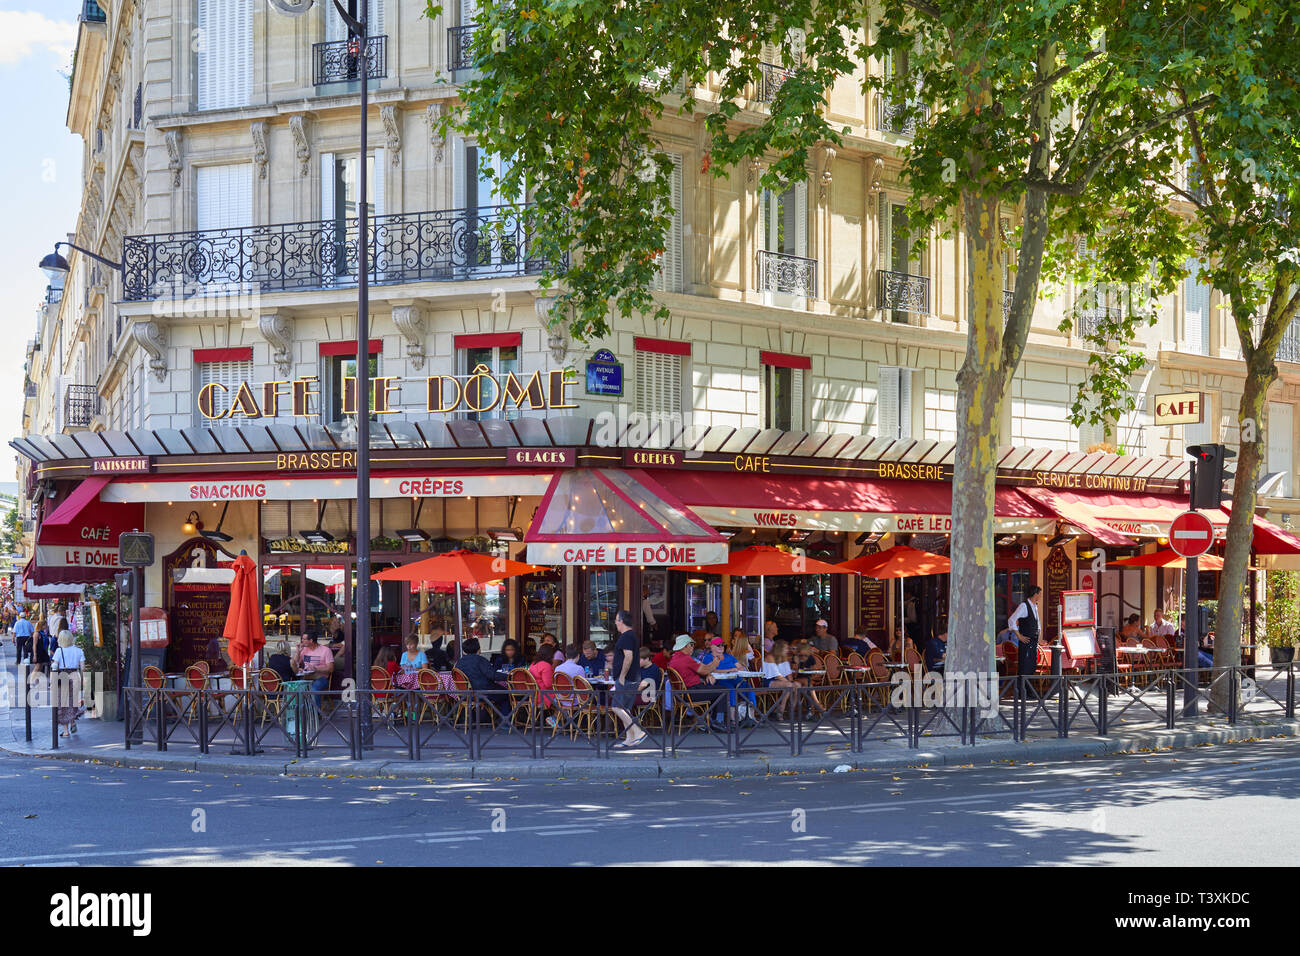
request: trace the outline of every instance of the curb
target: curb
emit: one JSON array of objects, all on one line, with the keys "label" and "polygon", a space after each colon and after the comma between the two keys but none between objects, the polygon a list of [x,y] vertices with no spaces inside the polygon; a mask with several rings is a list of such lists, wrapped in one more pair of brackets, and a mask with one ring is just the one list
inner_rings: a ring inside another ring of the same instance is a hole
[{"label": "curb", "polygon": [[1025,743],[991,741],[971,748],[900,750],[896,753],[808,755],[804,756],[686,757],[664,759],[658,754],[607,759],[578,759],[414,762],[381,758],[352,761],[345,757],[317,757],[300,760],[256,760],[243,756],[84,751],[28,752],[0,746],[0,751],[12,756],[98,764],[133,769],[272,776],[337,777],[438,780],[567,779],[622,781],[668,778],[757,777],[781,774],[830,773],[844,767],[854,771],[887,770],[948,766],[992,766],[1030,762],[1073,761],[1113,755],[1156,752],[1282,737],[1300,737],[1299,720],[1195,730],[1158,730],[1111,737],[1095,736],[1037,740]]}]

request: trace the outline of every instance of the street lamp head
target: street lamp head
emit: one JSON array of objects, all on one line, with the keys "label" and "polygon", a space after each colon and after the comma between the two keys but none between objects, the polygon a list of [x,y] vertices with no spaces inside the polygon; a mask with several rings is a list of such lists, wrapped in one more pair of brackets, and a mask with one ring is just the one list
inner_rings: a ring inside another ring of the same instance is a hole
[{"label": "street lamp head", "polygon": [[313,5],[314,0],[268,0],[270,6],[279,12],[286,15],[296,17],[306,13]]},{"label": "street lamp head", "polygon": [[55,251],[43,258],[38,266],[50,280],[54,281],[70,272],[70,267],[66,259],[58,253],[56,244]]}]

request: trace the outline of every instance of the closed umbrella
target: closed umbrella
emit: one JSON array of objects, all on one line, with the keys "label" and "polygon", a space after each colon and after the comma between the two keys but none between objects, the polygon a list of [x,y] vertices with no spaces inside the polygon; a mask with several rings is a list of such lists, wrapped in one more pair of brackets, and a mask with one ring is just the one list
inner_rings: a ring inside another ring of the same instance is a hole
[{"label": "closed umbrella", "polygon": [[[897,545],[883,551],[842,562],[837,567],[844,570],[879,579],[898,578],[899,584],[898,620],[902,621],[903,609],[903,577],[950,573],[950,560],[946,557],[903,545]],[[905,647],[900,647],[900,659]]]},{"label": "closed umbrella", "polygon": [[463,619],[461,600],[461,585],[478,585],[544,570],[541,567],[492,555],[458,549],[416,562],[390,568],[372,575],[372,580],[385,581],[428,582],[455,585],[457,621],[456,634],[458,657],[460,649],[460,632]]},{"label": "closed umbrella", "polygon": [[228,640],[227,652],[233,665],[245,667],[265,644],[265,638],[262,621],[260,592],[256,565],[244,550],[232,563],[235,574],[231,587],[231,600],[222,636]]}]

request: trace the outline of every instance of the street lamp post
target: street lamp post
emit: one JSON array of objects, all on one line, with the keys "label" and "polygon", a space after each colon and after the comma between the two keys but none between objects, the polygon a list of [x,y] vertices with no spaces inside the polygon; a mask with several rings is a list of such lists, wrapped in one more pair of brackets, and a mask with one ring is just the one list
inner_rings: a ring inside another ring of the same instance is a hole
[{"label": "street lamp post", "polygon": [[[360,151],[358,163],[358,236],[357,345],[355,400],[357,447],[356,565],[355,618],[353,642],[356,687],[360,692],[358,703],[363,746],[372,743],[370,684],[371,638],[370,623],[370,501],[369,416],[370,393],[369,354],[367,178],[369,49],[366,0],[351,0],[346,6],[338,0],[332,0],[334,7],[356,41],[360,80]],[[289,16],[299,16],[310,9],[315,0],[268,0],[272,7]]]}]

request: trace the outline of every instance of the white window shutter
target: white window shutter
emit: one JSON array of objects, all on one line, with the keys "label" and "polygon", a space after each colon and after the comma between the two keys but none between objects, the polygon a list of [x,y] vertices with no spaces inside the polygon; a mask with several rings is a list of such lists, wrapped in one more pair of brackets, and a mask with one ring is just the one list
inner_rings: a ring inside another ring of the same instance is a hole
[{"label": "white window shutter", "polygon": [[332,2],[324,4],[326,25],[325,37],[327,42],[338,42],[347,38],[347,29]]},{"label": "white window shutter", "polygon": [[673,210],[671,225],[665,239],[665,248],[659,262],[659,269],[653,284],[654,290],[677,292],[684,288],[683,192],[683,158],[680,154],[667,153],[673,164],[670,199]]},{"label": "white window shutter", "polygon": [[456,136],[453,140],[452,156],[453,162],[453,207],[457,209],[464,209],[467,205],[467,184],[474,183],[473,170],[468,170],[467,151],[467,145],[464,139]]},{"label": "white window shutter", "polygon": [[774,251],[774,231],[771,224],[773,215],[772,206],[774,197],[770,190],[761,189],[759,200],[759,216],[760,228],[759,247],[765,251]]},{"label": "white window shutter", "polygon": [[321,219],[327,221],[334,221],[336,212],[335,183],[335,153],[321,153],[320,157],[321,165]]},{"label": "white window shutter", "polygon": [[791,431],[802,431],[806,430],[804,411],[804,385],[805,369],[792,369],[790,377],[791,391]]},{"label": "white window shutter", "polygon": [[198,167],[196,171],[196,228],[200,231],[238,228],[252,225],[252,168],[250,163]]},{"label": "white window shutter", "polygon": [[1199,282],[1198,275],[1203,263],[1194,259],[1188,261],[1186,265],[1190,272],[1184,282],[1184,339],[1187,350],[1193,354],[1206,354],[1209,336],[1209,288]]},{"label": "white window shutter", "polygon": [[680,415],[682,406],[682,361],[681,356],[637,350],[636,355],[636,410],[648,416],[663,415]]},{"label": "white window shutter", "polygon": [[254,0],[199,0],[196,20],[202,47],[197,53],[197,74],[198,82],[196,105],[201,110],[249,105],[252,69],[252,16]]},{"label": "white window shutter", "polygon": [[1104,426],[1100,424],[1085,423],[1079,426],[1079,450],[1085,452],[1094,445],[1104,442]]},{"label": "white window shutter", "polygon": [[903,439],[912,439],[912,393],[913,375],[911,369],[901,368],[898,371],[899,388],[898,393],[898,438]]},{"label": "white window shutter", "polygon": [[886,271],[894,271],[892,259],[892,204],[886,194],[881,193],[879,199],[880,246],[878,262],[880,268]]},{"label": "white window shutter", "polygon": [[1281,496],[1292,497],[1293,462],[1292,447],[1293,425],[1293,405],[1269,402],[1268,435],[1268,473],[1282,472],[1284,476],[1279,491]]},{"label": "white window shutter", "polygon": [[[228,409],[241,383],[251,381],[253,377],[253,361],[198,362],[200,389],[209,384],[219,384],[225,387],[226,391],[214,390],[214,411],[220,412]],[[196,410],[195,414],[200,426],[206,428],[216,427],[226,423],[224,419],[213,420],[205,417]]]},{"label": "white window shutter", "polygon": [[808,257],[807,232],[808,211],[807,206],[807,182],[798,182],[794,188],[795,220],[795,254],[801,257]]},{"label": "white window shutter", "polygon": [[368,18],[367,29],[370,36],[377,36],[385,34],[385,19],[384,0],[368,0]]},{"label": "white window shutter", "polygon": [[877,395],[877,429],[878,437],[886,439],[899,439],[900,383],[900,369],[896,367],[880,366]]},{"label": "white window shutter", "polygon": [[371,224],[374,228],[371,248],[376,260],[370,264],[377,280],[383,278],[388,258],[385,252],[388,242],[388,230],[380,217],[386,216],[386,174],[387,170],[386,149],[377,147],[373,152],[373,195],[369,202],[373,206],[375,219]]}]

